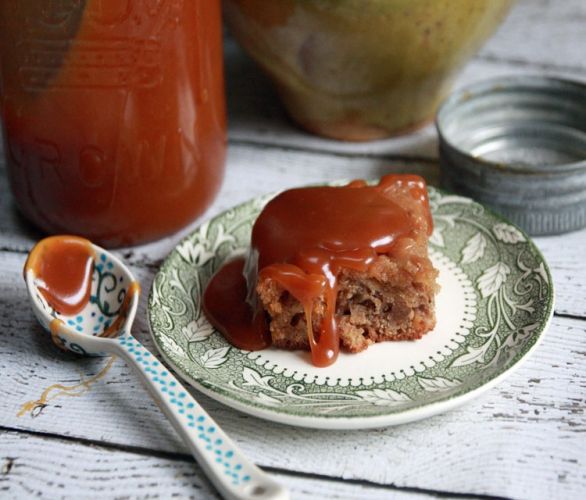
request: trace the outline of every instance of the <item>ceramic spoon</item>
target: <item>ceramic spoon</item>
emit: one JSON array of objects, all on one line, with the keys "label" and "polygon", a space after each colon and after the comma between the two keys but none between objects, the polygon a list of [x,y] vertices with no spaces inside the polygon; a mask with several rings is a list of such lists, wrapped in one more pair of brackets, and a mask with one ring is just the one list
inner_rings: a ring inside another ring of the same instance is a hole
[{"label": "ceramic spoon", "polygon": [[135,316],[139,299],[140,288],[131,273],[118,258],[99,247],[87,242],[93,248],[94,262],[89,302],[74,316],[64,316],[50,306],[41,290],[43,283],[35,274],[35,269],[28,265],[25,269],[25,280],[36,317],[60,347],[83,355],[100,355],[113,354],[121,357],[138,372],[139,377],[179,434],[188,445],[194,457],[221,494],[227,499],[280,500],[290,498],[287,490],[271,478],[245,457],[240,450],[164,365],[131,335],[131,326]]}]

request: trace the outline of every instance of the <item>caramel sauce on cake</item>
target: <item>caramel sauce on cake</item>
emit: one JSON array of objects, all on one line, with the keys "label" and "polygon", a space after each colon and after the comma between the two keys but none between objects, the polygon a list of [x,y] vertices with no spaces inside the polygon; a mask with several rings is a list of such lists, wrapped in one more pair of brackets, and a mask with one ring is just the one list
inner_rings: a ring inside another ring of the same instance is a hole
[{"label": "caramel sauce on cake", "polygon": [[[338,292],[338,276],[342,270],[366,271],[378,256],[384,254],[393,256],[408,253],[419,233],[431,234],[432,224],[425,181],[416,175],[389,175],[382,178],[377,186],[369,186],[363,181],[354,181],[343,187],[313,187],[293,189],[281,193],[268,203],[254,224],[248,261],[240,259],[229,262],[210,281],[204,295],[204,311],[211,323],[235,346],[249,350],[257,350],[270,346],[267,319],[256,298],[255,288],[258,281],[269,279],[278,284],[303,306],[312,361],[317,366],[323,367],[332,364],[337,358],[340,345],[336,321],[336,300]],[[397,201],[396,190],[409,194],[419,207],[415,212]],[[317,300],[325,300],[325,311],[317,329],[311,316]]]}]

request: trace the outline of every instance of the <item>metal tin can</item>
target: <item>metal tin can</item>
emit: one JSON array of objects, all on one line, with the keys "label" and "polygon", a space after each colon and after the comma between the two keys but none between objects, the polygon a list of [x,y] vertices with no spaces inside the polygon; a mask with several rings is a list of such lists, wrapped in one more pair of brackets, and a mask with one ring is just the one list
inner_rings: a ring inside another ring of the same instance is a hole
[{"label": "metal tin can", "polygon": [[458,91],[449,97],[440,108],[436,120],[440,144],[440,161],[443,185],[447,188],[470,196],[501,213],[533,235],[557,234],[586,227],[586,85],[580,82],[535,76],[520,76],[481,82]]}]

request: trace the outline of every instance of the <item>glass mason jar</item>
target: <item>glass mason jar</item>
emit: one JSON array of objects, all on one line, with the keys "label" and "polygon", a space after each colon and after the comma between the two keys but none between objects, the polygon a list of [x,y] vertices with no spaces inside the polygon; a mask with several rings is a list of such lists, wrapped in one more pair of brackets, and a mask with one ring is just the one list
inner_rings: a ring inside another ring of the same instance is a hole
[{"label": "glass mason jar", "polygon": [[32,221],[46,232],[80,234],[106,247],[129,245],[159,238],[182,227],[204,211],[216,195],[223,176],[226,145],[225,105],[223,79],[220,0],[1,0],[0,5],[0,100],[9,180],[18,208]]}]

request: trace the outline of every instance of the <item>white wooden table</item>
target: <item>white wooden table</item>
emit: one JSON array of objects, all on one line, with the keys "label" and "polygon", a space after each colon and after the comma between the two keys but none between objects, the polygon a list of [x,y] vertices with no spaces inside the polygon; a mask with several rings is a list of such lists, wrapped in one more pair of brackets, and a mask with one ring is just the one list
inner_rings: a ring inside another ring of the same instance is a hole
[{"label": "white wooden table", "polygon": [[[289,487],[294,498],[410,498],[443,497],[586,498],[586,268],[585,264],[586,230],[562,236],[536,239],[553,272],[556,288],[555,316],[544,340],[531,359],[503,383],[480,398],[452,412],[412,424],[377,430],[345,432],[319,432],[268,423],[234,411],[196,393],[200,401],[253,460]],[[51,497],[216,497],[214,491],[159,410],[120,359],[99,380],[91,380],[108,362],[104,359],[81,359],[55,349],[31,316],[21,275],[27,251],[41,235],[21,220],[14,211],[4,170],[0,170],[0,496],[8,498]],[[305,183],[351,177],[375,177],[392,169],[423,173],[432,182],[437,179],[436,136],[432,127],[407,137],[367,144],[345,144],[309,136],[289,123],[268,82],[230,40],[226,46],[230,139],[227,176],[221,193],[205,218],[258,194]],[[523,73],[546,74],[586,80],[586,2],[582,0],[521,0],[503,27],[459,76],[458,85],[494,76]],[[121,252],[147,291],[159,264],[185,231],[157,243]],[[17,416],[24,402],[38,400],[43,390],[55,383],[72,386],[89,381],[74,391],[50,391],[47,403]],[[136,335],[153,348],[146,326],[145,293],[138,316]]]}]

